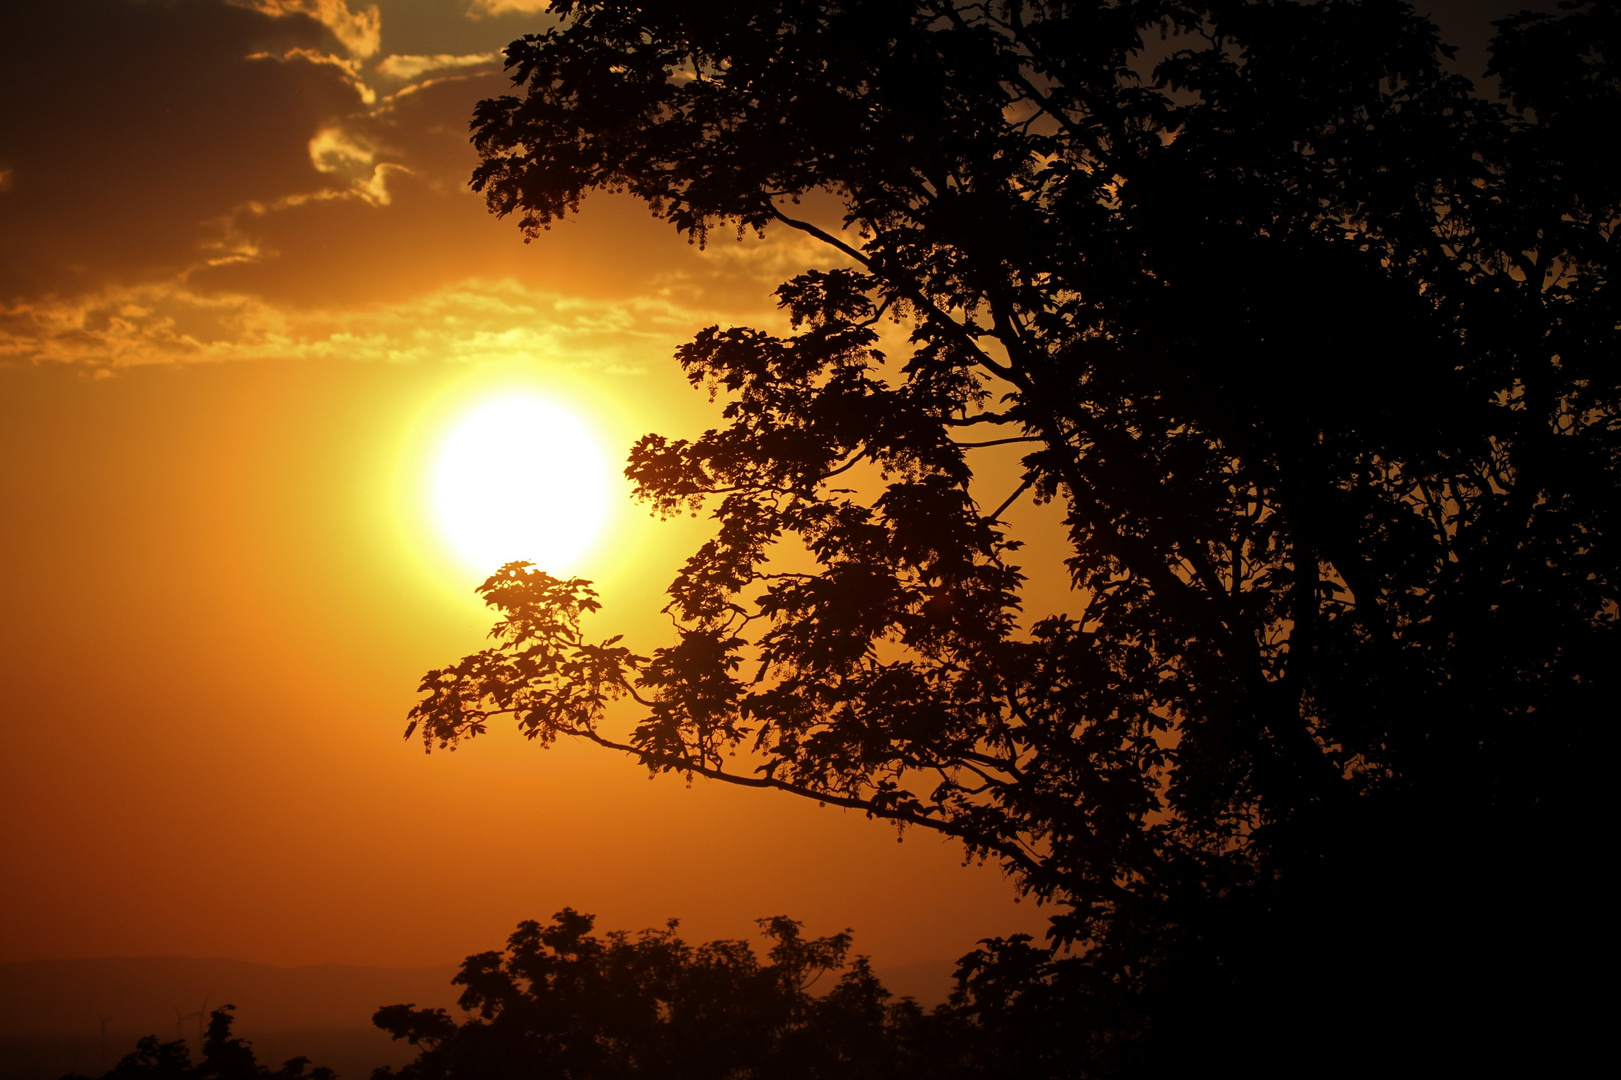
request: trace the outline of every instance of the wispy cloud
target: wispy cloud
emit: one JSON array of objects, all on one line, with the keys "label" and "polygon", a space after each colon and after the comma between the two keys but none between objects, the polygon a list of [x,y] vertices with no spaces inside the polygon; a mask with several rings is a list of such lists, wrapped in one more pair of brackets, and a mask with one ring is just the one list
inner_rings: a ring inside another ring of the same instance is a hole
[{"label": "wispy cloud", "polygon": [[551,6],[551,0],[472,0],[468,13],[476,17],[480,15],[495,16],[511,14],[532,14],[547,11]]},{"label": "wispy cloud", "polygon": [[431,72],[482,66],[496,64],[500,58],[500,52],[492,51],[483,53],[459,55],[443,54],[421,55],[389,55],[376,64],[376,71],[382,75],[402,81],[409,82]]},{"label": "wispy cloud", "polygon": [[245,59],[258,61],[271,60],[286,62],[301,62],[332,67],[341,73],[346,82],[354,89],[362,103],[369,106],[377,102],[377,92],[363,80],[361,61],[309,48],[301,47],[286,50],[279,54],[261,51],[248,54]]},{"label": "wispy cloud", "polygon": [[[387,55],[373,49],[378,9],[314,0],[244,0],[183,6],[84,0],[113,30],[86,40],[90,64],[124,87],[129,99],[111,113],[90,84],[51,81],[68,61],[45,51],[0,76],[4,86],[51,86],[34,109],[20,111],[0,172],[0,364],[61,363],[104,371],[137,364],[211,362],[274,357],[389,361],[446,358],[469,361],[555,353],[627,372],[656,365],[702,324],[737,321],[775,327],[770,288],[799,266],[816,261],[807,241],[781,229],[766,241],[716,242],[700,255],[627,200],[595,199],[589,212],[530,249],[491,220],[465,182],[474,160],[465,129],[474,100],[507,89],[492,51]],[[64,42],[84,15],[76,6],[40,6]],[[356,99],[361,76],[406,83],[390,95]],[[343,28],[351,44],[338,48],[332,26]],[[115,150],[122,164],[115,174],[104,167]]]},{"label": "wispy cloud", "polygon": [[503,363],[531,360],[630,374],[664,361],[695,327],[713,320],[714,313],[691,310],[656,297],[587,300],[531,289],[512,279],[462,281],[409,301],[362,310],[291,310],[253,296],[206,294],[177,283],[114,289],[70,300],[29,302],[0,309],[0,364],[56,363],[108,370],[140,365],[277,359],[402,363],[424,362]]},{"label": "wispy cloud", "polygon": [[391,200],[386,179],[390,173],[407,173],[412,170],[401,164],[377,160],[377,150],[371,143],[337,126],[328,126],[320,130],[309,142],[309,152],[312,163],[318,171],[344,179],[352,192],[374,206],[387,206]]},{"label": "wispy cloud", "polygon": [[345,0],[243,0],[237,4],[276,17],[301,15],[313,18],[328,28],[354,59],[366,59],[379,52],[381,39],[381,19],[378,6],[373,4],[357,11],[351,10]]}]

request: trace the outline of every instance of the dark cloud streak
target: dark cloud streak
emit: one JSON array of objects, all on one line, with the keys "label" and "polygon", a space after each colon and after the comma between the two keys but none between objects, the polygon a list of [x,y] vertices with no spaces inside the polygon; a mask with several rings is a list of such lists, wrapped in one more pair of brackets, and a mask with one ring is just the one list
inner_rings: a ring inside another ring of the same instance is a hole
[{"label": "dark cloud streak", "polygon": [[0,22],[0,169],[10,170],[8,190],[0,194],[0,300],[13,303],[174,274],[199,260],[207,242],[221,234],[220,222],[242,205],[342,187],[312,165],[307,144],[322,124],[358,108],[357,93],[336,66],[277,58],[296,48],[329,54],[339,46],[324,27],[303,15],[277,18],[212,0],[81,0],[67,5],[34,0],[5,7]]}]

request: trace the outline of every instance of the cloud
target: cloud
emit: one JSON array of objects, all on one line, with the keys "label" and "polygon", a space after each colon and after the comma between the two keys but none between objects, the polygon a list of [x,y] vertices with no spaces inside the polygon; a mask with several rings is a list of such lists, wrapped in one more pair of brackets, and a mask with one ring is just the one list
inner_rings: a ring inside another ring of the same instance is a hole
[{"label": "cloud", "polygon": [[[193,268],[186,280],[190,288],[259,295],[274,303],[302,307],[387,303],[401,296],[423,295],[459,279],[512,277],[532,287],[595,296],[614,296],[651,291],[663,276],[680,270],[699,280],[706,272],[743,273],[707,258],[630,197],[601,196],[589,200],[584,214],[527,245],[511,222],[495,219],[467,184],[478,157],[468,141],[468,119],[475,101],[508,89],[500,73],[486,72],[419,83],[416,92],[382,100],[376,108],[310,129],[302,149],[306,162],[319,162],[326,185],[321,195],[244,203],[218,230],[206,254],[213,262]],[[754,296],[767,296],[773,284],[749,289]]]},{"label": "cloud", "polygon": [[[104,370],[140,363],[217,361],[274,356],[382,360],[429,356],[473,358],[567,345],[577,356],[649,333],[680,341],[708,321],[769,321],[775,284],[815,256],[789,235],[734,246],[719,238],[701,253],[629,196],[595,195],[581,213],[527,246],[510,222],[495,220],[467,184],[477,158],[468,141],[468,120],[478,99],[511,91],[489,52],[404,51],[363,62],[340,53],[330,24],[341,5],[196,0],[79,0],[0,6],[0,361],[66,363]],[[359,76],[422,80],[368,101]],[[639,346],[604,361],[632,371],[649,360]]]},{"label": "cloud", "polygon": [[9,173],[9,190],[0,197],[0,301],[97,289],[122,280],[168,277],[191,263],[235,207],[251,202],[269,204],[290,195],[327,192],[345,187],[312,165],[308,141],[323,125],[360,107],[356,93],[336,67],[273,60],[295,50],[321,50],[327,29],[305,16],[270,17],[254,10],[201,0],[156,4],[116,0],[78,0],[71,4],[0,4],[0,160]]},{"label": "cloud", "polygon": [[353,58],[364,60],[376,54],[381,47],[381,19],[378,6],[373,4],[359,11],[352,11],[344,0],[240,0],[240,6],[274,17],[301,16],[307,17],[327,27]]},{"label": "cloud", "polygon": [[354,59],[310,48],[291,48],[279,54],[264,52],[249,54],[248,60],[277,60],[288,63],[302,62],[311,64],[328,66],[340,73],[344,79],[355,91],[361,103],[370,106],[377,101],[376,91],[365,82],[362,63]]},{"label": "cloud", "polygon": [[339,126],[330,126],[321,129],[310,141],[308,147],[312,163],[319,172],[344,178],[352,191],[372,206],[386,206],[392,201],[385,182],[389,173],[410,172],[405,166],[388,162],[378,162],[375,148]]},{"label": "cloud", "polygon": [[514,14],[535,14],[547,11],[551,6],[551,0],[472,0],[468,13],[474,16],[500,16]]},{"label": "cloud", "polygon": [[530,288],[514,280],[468,279],[411,300],[358,311],[345,308],[298,311],[272,305],[252,295],[220,295],[163,285],[117,288],[69,302],[39,302],[0,308],[0,365],[56,363],[103,371],[146,364],[282,360],[417,363],[449,361],[476,364],[534,360],[630,373],[667,360],[676,346],[716,313],[688,309],[659,298],[584,299]]},{"label": "cloud", "polygon": [[405,82],[411,82],[430,72],[472,67],[494,65],[500,61],[500,52],[490,52],[461,55],[440,54],[426,55],[393,55],[386,57],[375,66],[380,74]]}]

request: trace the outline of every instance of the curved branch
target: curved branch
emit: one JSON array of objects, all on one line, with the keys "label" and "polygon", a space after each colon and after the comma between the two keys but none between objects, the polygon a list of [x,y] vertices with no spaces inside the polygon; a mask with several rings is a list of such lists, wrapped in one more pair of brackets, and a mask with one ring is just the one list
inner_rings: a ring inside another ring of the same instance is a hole
[{"label": "curved branch", "polygon": [[1017,838],[989,837],[954,822],[900,809],[881,807],[863,799],[821,791],[770,776],[743,776],[685,758],[620,743],[590,729],[560,729],[565,733],[580,737],[603,747],[633,756],[644,765],[695,775],[742,787],[780,791],[825,804],[861,811],[869,816],[923,828],[958,839],[971,848],[995,853],[1030,883],[1080,895],[1090,902],[1143,908],[1151,901],[1112,882],[1082,881],[1055,872],[1050,866],[1039,861]]}]

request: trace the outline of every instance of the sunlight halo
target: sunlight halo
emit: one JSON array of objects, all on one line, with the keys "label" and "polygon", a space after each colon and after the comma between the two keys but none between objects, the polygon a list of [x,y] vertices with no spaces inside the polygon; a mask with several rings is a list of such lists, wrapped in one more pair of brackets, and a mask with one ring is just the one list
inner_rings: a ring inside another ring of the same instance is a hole
[{"label": "sunlight halo", "polygon": [[525,560],[557,576],[568,576],[591,553],[607,521],[613,478],[600,437],[578,412],[561,403],[535,393],[513,392],[474,403],[451,422],[433,453],[428,480],[430,512],[444,542],[466,566],[486,576],[508,561]]}]

